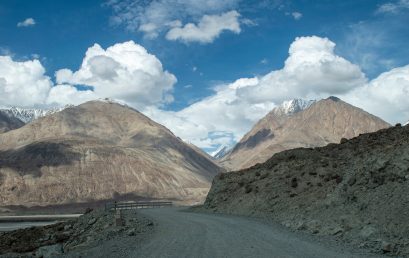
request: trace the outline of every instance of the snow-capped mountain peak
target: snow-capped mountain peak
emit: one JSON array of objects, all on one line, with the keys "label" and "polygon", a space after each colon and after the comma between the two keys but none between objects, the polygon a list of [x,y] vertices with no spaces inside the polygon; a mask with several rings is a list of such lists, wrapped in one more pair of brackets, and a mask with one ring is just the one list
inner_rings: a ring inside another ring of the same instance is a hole
[{"label": "snow-capped mountain peak", "polygon": [[0,108],[1,112],[2,110],[7,116],[16,118],[20,120],[25,123],[28,123],[38,118],[42,117],[61,111],[65,109],[74,106],[72,105],[65,105],[67,106],[48,109],[23,108],[15,107],[8,107]]},{"label": "snow-capped mountain peak", "polygon": [[220,159],[226,156],[232,150],[233,146],[227,145],[221,145],[220,147],[210,154],[214,159]]},{"label": "snow-capped mountain peak", "polygon": [[295,99],[291,99],[293,100],[285,101],[279,106],[274,109],[274,113],[284,115],[291,115],[306,109],[316,102],[316,100],[311,100]]}]

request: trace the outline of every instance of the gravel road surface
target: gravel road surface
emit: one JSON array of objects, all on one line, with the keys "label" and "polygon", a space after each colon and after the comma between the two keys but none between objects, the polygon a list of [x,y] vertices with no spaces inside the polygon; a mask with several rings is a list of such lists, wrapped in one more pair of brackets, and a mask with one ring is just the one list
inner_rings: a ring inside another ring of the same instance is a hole
[{"label": "gravel road surface", "polygon": [[340,245],[332,243],[325,243],[303,234],[294,233],[278,225],[274,225],[250,218],[213,214],[208,214],[188,212],[175,208],[165,208],[161,209],[155,209],[137,210],[143,215],[155,221],[156,227],[155,232],[138,246],[128,252],[121,254],[130,257],[245,257],[338,257],[376,257],[373,255],[365,255],[362,251],[354,252]]}]

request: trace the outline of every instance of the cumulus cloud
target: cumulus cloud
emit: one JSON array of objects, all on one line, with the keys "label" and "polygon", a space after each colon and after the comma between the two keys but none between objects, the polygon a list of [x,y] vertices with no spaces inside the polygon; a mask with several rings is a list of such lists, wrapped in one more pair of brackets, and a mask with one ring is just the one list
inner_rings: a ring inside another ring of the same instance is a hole
[{"label": "cumulus cloud", "polygon": [[[236,24],[225,25],[226,28],[217,29],[214,24],[208,24],[212,22],[211,18],[215,19],[222,14],[233,10],[238,7],[240,0],[227,0],[223,1],[215,0],[205,0],[201,1],[191,0],[156,0],[152,1],[132,0],[110,0],[105,4],[113,9],[113,14],[111,18],[111,23],[115,25],[123,25],[128,30],[134,32],[142,32],[147,38],[156,38],[160,33],[172,31],[167,38],[172,40],[176,37],[184,40],[182,34],[190,33],[185,41],[193,41],[196,37],[200,43],[204,40],[209,41],[204,34],[214,33],[219,34],[225,30],[237,31]],[[234,17],[223,17],[234,20]],[[182,24],[186,22],[188,23],[182,28]],[[244,24],[249,20],[243,19]],[[195,25],[196,22],[200,24]]]},{"label": "cumulus cloud", "polygon": [[392,124],[409,120],[409,102],[407,101],[409,98],[409,65],[406,66],[395,68],[389,71],[383,73],[371,81],[367,84],[357,88],[341,97],[352,104],[362,108],[365,110],[386,120]]},{"label": "cumulus cloud", "polygon": [[89,90],[84,91],[80,91],[72,85],[56,85],[49,90],[48,96],[46,100],[46,104],[51,105],[64,105],[71,104],[76,105],[92,100],[99,98],[93,91]]},{"label": "cumulus cloud", "polygon": [[[18,62],[13,60],[8,56],[0,56],[0,101],[3,106],[22,106],[26,107],[52,105],[77,104],[93,99],[102,98],[113,98],[127,103],[137,108],[151,105],[158,106],[173,101],[172,90],[177,78],[172,74],[163,70],[162,64],[155,56],[148,53],[144,47],[131,41],[113,45],[105,50],[96,44],[87,50],[81,66],[77,72],[69,69],[61,69],[55,73],[57,85],[55,85],[49,77],[45,75],[45,69],[38,60]],[[89,90],[78,90],[83,87]]]},{"label": "cumulus cloud", "polygon": [[27,27],[34,26],[36,23],[34,19],[32,18],[28,18],[23,21],[17,23],[17,27]]},{"label": "cumulus cloud", "polygon": [[158,105],[173,101],[172,92],[173,86],[176,82],[176,77],[167,71],[164,71],[161,63],[155,56],[148,53],[146,49],[132,41],[116,44],[104,50],[100,45],[96,44],[88,49],[79,70],[74,72],[68,69],[62,69],[56,72],[56,77],[57,83],[61,84],[82,85],[91,86],[95,95],[103,98],[107,97],[117,99],[131,104],[136,107],[140,107],[148,105]]},{"label": "cumulus cloud", "polygon": [[220,15],[204,15],[201,19],[198,24],[189,23],[183,26],[179,26],[173,27],[166,35],[167,40],[179,40],[185,42],[193,42],[210,43],[214,41],[223,31],[230,31],[237,34],[241,32],[239,18],[240,14],[234,10]]},{"label": "cumulus cloud", "polygon": [[276,70],[260,77],[258,87],[244,87],[238,90],[237,94],[245,98],[252,103],[257,103],[265,101],[272,101],[275,103],[280,103],[284,101],[295,97],[304,98],[314,98],[322,96],[341,94],[366,83],[365,75],[361,72],[360,68],[334,53],[335,44],[326,38],[314,37],[301,37],[296,39],[291,45],[289,51],[289,56],[285,62],[284,67],[280,70]]},{"label": "cumulus cloud", "polygon": [[47,95],[53,84],[49,77],[45,75],[45,69],[38,60],[18,62],[13,61],[10,56],[0,56],[0,101],[1,105],[10,106],[25,106],[25,107],[44,104]]}]

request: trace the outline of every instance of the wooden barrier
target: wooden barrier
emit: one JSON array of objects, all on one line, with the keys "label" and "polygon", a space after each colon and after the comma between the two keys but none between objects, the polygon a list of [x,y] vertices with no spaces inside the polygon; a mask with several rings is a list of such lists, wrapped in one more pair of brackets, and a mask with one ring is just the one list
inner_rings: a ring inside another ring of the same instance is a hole
[{"label": "wooden barrier", "polygon": [[172,206],[172,202],[167,202],[161,201],[163,202],[158,201],[155,201],[151,202],[116,202],[106,203],[105,205],[105,209],[106,211],[111,210],[126,210],[131,209],[150,208],[154,208],[167,207]]}]

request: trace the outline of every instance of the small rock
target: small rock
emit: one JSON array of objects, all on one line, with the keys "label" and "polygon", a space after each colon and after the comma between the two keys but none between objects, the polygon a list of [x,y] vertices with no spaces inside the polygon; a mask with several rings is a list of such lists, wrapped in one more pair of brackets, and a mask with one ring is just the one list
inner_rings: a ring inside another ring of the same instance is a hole
[{"label": "small rock", "polygon": [[97,221],[96,218],[92,218],[88,221],[88,225],[92,225]]},{"label": "small rock", "polygon": [[39,241],[47,241],[51,239],[51,235],[50,234],[46,234],[44,237],[39,239]]},{"label": "small rock", "polygon": [[56,245],[46,246],[40,247],[37,251],[36,256],[46,258],[52,258],[57,256],[63,253],[62,245],[60,244],[54,244]]},{"label": "small rock", "polygon": [[350,177],[352,178],[349,178],[347,182],[349,186],[353,186],[356,182],[356,178],[354,177]]},{"label": "small rock", "polygon": [[344,230],[339,226],[336,227],[331,229],[330,229],[328,233],[332,235],[337,235],[343,232]]},{"label": "small rock", "polygon": [[291,183],[291,187],[296,188],[298,185],[297,178],[293,177],[295,178],[292,178]]},{"label": "small rock", "polygon": [[360,232],[360,235],[365,238],[367,238],[374,234],[377,230],[374,227],[370,225],[365,225],[367,226],[364,226]]},{"label": "small rock", "polygon": [[67,231],[71,229],[72,229],[72,225],[70,224],[64,226],[64,230]]},{"label": "small rock", "polygon": [[136,234],[134,229],[130,229],[127,233],[128,236],[134,236]]},{"label": "small rock", "polygon": [[384,253],[388,253],[393,251],[393,244],[389,242],[383,241],[382,240],[382,244],[381,248]]}]

